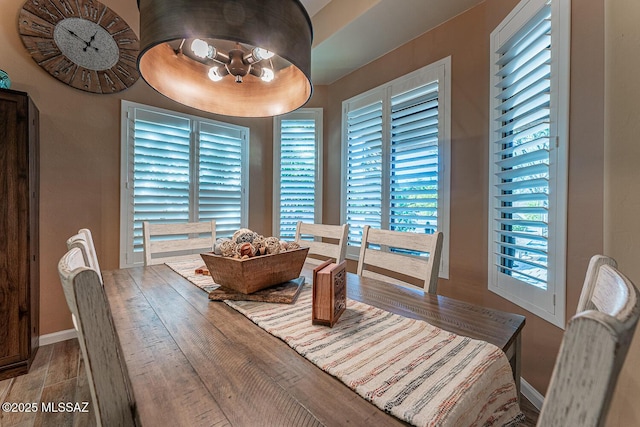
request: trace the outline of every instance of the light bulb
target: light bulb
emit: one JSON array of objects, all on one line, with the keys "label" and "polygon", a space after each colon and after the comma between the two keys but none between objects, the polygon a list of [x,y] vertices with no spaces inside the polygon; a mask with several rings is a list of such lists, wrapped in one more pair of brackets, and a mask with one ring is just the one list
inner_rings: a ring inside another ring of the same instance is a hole
[{"label": "light bulb", "polygon": [[196,56],[201,58],[205,58],[207,57],[211,58],[214,48],[205,41],[200,39],[194,39],[191,45],[191,49]]},{"label": "light bulb", "polygon": [[261,79],[266,82],[271,82],[274,78],[274,71],[269,68],[262,68],[262,70]]},{"label": "light bulb", "polygon": [[259,61],[261,60],[268,59],[274,56],[274,53],[263,48],[257,47],[253,49],[253,54],[255,58]]},{"label": "light bulb", "polygon": [[212,81],[216,82],[222,80],[223,76],[219,73],[218,67],[212,67],[209,69],[208,76]]}]

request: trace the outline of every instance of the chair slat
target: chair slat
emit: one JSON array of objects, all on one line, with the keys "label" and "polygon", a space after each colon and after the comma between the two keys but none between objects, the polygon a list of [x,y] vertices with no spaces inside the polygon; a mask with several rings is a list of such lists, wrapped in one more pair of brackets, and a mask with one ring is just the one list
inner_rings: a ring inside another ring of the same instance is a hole
[{"label": "chair slat", "polygon": [[[368,273],[364,273],[372,268],[382,268],[392,273],[396,273],[414,278],[422,282],[422,287],[426,292],[434,294],[437,292],[438,275],[440,264],[443,236],[440,231],[433,234],[422,234],[389,230],[374,229],[366,225],[363,230],[359,260],[357,270],[357,274],[364,276],[373,277]],[[417,256],[389,251],[393,248],[428,253],[430,256]],[[378,272],[376,278],[384,278],[398,282],[398,278],[383,275]],[[379,245],[381,249],[374,249],[369,245]]]},{"label": "chair slat", "polygon": [[[316,224],[305,223],[298,221],[296,229],[295,241],[301,245],[309,247],[308,255],[317,255],[335,260],[339,263],[345,260],[348,229],[348,224],[338,225]],[[315,240],[304,240],[302,236],[313,236]],[[337,240],[337,242],[333,243],[322,240],[329,239]],[[307,260],[314,260],[311,256]]]},{"label": "chair slat", "polygon": [[[166,262],[180,260],[176,257],[184,258],[185,255],[194,254],[212,251],[216,238],[216,223],[214,219],[208,222],[159,224],[155,223],[143,222],[143,244],[145,256],[145,265],[161,264]],[[188,236],[185,238],[174,238],[177,236]],[[206,233],[206,237],[199,236]]]}]

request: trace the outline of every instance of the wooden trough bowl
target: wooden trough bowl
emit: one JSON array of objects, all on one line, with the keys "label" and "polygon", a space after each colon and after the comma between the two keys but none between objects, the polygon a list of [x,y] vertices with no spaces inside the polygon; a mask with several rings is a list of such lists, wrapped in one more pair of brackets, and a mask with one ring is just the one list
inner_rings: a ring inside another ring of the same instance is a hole
[{"label": "wooden trough bowl", "polygon": [[202,253],[201,255],[215,283],[242,293],[248,294],[298,278],[306,258],[309,248],[304,247],[276,254],[272,254],[243,259],[238,259],[230,257],[225,257],[211,253]]}]

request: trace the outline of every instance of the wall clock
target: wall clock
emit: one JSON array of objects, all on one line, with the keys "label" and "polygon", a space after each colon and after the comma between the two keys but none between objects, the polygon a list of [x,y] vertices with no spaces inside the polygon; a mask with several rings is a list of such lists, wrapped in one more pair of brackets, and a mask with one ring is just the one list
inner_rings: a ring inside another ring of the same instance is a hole
[{"label": "wall clock", "polygon": [[134,32],[123,19],[109,8],[97,0],[27,0],[20,11],[18,26],[22,41],[36,63],[54,77],[68,85],[81,90],[101,94],[116,93],[133,85],[139,78],[136,62],[139,51],[139,40]]}]

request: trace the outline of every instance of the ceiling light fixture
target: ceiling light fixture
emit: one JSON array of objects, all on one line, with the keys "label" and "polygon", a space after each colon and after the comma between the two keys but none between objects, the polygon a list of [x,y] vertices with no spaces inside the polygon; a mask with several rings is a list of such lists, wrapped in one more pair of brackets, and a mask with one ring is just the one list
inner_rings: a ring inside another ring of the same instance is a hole
[{"label": "ceiling light fixture", "polygon": [[299,108],[308,101],[312,93],[310,74],[312,31],[311,21],[303,5],[297,0],[138,0],[140,15],[140,54],[138,58],[138,68],[143,79],[158,92],[182,104],[205,111],[229,116],[260,117],[279,115]]}]

